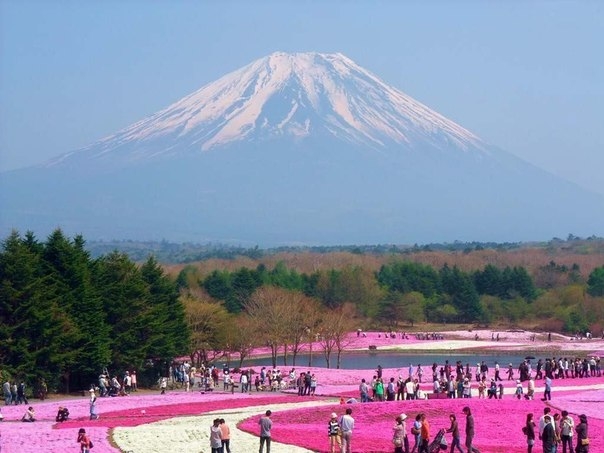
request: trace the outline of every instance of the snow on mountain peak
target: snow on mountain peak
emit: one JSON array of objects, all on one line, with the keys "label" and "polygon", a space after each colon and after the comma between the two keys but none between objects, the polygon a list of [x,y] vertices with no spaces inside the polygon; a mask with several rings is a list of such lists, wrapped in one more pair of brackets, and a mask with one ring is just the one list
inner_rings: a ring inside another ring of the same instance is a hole
[{"label": "snow on mountain peak", "polygon": [[348,142],[377,148],[394,145],[403,145],[413,148],[415,143],[442,148],[452,146],[464,150],[471,148],[484,148],[481,140],[472,133],[387,84],[340,53],[295,53],[275,52],[226,75],[162,110],[101,141],[101,154],[111,151],[114,145],[132,141],[141,142],[167,136],[186,141],[189,148],[205,151],[218,146],[244,140],[266,140],[284,136],[300,139],[317,134],[334,136]]}]

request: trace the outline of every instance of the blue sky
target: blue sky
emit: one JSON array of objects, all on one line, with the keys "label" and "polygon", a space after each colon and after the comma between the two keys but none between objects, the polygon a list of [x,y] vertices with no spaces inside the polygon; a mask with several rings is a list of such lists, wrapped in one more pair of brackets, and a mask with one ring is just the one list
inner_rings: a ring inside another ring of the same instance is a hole
[{"label": "blue sky", "polygon": [[226,73],[277,50],[341,52],[392,85],[496,145],[562,177],[604,194],[604,57],[604,2],[592,1],[299,1],[203,1],[165,0],[53,1],[0,0],[0,171],[31,165],[89,144],[164,107]]}]

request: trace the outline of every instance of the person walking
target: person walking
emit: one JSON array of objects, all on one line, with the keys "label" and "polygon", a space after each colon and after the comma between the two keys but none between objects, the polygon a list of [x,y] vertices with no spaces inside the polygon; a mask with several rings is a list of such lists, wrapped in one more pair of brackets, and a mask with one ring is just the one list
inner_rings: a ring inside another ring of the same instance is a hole
[{"label": "person walking", "polygon": [[575,429],[577,436],[575,452],[578,453],[589,453],[589,446],[588,427],[587,418],[585,414],[581,414],[579,417],[579,423]]},{"label": "person walking", "polygon": [[220,426],[220,419],[213,419],[213,424],[210,428],[210,439],[211,453],[223,453],[222,442],[222,432]]},{"label": "person walking", "polygon": [[4,395],[5,405],[11,405],[12,401],[11,386],[9,381],[8,380],[2,385]]},{"label": "person walking", "polygon": [[25,381],[21,381],[18,387],[17,392],[17,400],[18,404],[28,404],[28,401],[26,397],[26,386],[24,382]]},{"label": "person walking", "polygon": [[543,401],[550,401],[551,399],[552,380],[550,377],[546,375],[544,385],[544,394],[542,400]]},{"label": "person walking", "polygon": [[451,422],[450,428],[445,431],[448,433],[452,433],[452,439],[451,444],[450,453],[454,452],[456,446],[460,453],[464,453],[461,447],[460,442],[460,435],[458,423],[455,414],[450,414],[449,418]]},{"label": "person walking", "polygon": [[266,443],[266,453],[270,453],[271,437],[272,422],[271,418],[272,412],[269,410],[267,410],[264,416],[261,417],[258,422],[260,426],[260,442],[259,453],[263,453],[264,446]]},{"label": "person walking", "polygon": [[97,397],[96,396],[95,391],[92,387],[89,391],[90,395],[89,406],[90,420],[98,420],[99,418],[98,410],[96,405],[97,401]]},{"label": "person walking", "polygon": [[411,453],[416,453],[416,451],[420,451],[419,450],[421,439],[421,425],[422,427],[421,418],[422,414],[420,412],[418,415],[417,413],[415,420],[411,429],[411,433],[413,434],[414,438],[414,445],[411,451]]},{"label": "person walking", "polygon": [[421,423],[420,434],[420,442],[419,446],[418,453],[429,453],[430,429],[429,423],[425,414],[422,412],[420,419]]},{"label": "person walking", "polygon": [[352,408],[347,408],[344,415],[340,417],[339,423],[341,431],[342,442],[341,447],[341,453],[351,453],[352,449],[351,446],[351,442],[355,421],[351,414],[352,414]]},{"label": "person walking", "polygon": [[394,453],[405,453],[409,451],[409,444],[408,439],[406,433],[406,425],[405,421],[407,418],[407,414],[401,413],[395,420],[395,424],[393,428],[394,434],[393,432]]},{"label": "person walking", "polygon": [[230,427],[228,426],[223,418],[221,418],[220,420],[219,418],[219,423],[221,431],[221,435],[222,451],[224,453],[231,453],[230,448]]},{"label": "person walking", "polygon": [[334,412],[332,412],[328,424],[328,434],[330,449],[330,453],[338,453],[341,449],[341,438],[340,427],[337,418],[337,414]]},{"label": "person walking", "polygon": [[465,446],[466,444],[467,453],[481,453],[478,449],[473,446],[473,439],[475,434],[474,419],[469,406],[465,406],[463,409],[463,412],[466,416],[466,426],[465,430],[466,434],[466,439]]}]

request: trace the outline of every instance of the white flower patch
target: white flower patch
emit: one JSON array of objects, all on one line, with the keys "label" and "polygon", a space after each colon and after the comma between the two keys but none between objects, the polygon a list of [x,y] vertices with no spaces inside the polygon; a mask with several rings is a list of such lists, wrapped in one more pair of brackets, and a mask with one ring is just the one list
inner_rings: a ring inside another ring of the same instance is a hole
[{"label": "white flower patch", "polygon": [[[286,410],[298,407],[316,406],[333,404],[333,401],[310,401],[308,402],[281,404],[272,404],[242,408],[225,409],[198,416],[177,417],[161,421],[134,427],[116,427],[113,431],[113,440],[123,453],[165,453],[169,452],[188,453],[206,453],[211,451],[209,438],[210,428],[215,418],[224,418],[231,429],[231,450],[241,452],[249,452],[258,450],[259,437],[237,429],[236,425],[247,418],[263,413],[269,409],[273,411]],[[313,453],[309,450],[294,446],[271,442],[271,453]]]}]

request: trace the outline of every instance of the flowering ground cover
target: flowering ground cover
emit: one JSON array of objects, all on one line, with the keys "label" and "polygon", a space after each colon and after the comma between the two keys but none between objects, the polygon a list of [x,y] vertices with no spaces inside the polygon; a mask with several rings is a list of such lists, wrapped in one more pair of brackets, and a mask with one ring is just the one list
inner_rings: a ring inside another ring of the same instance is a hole
[{"label": "flowering ground cover", "polygon": [[[538,417],[542,412],[545,403],[539,400],[519,401],[512,396],[515,381],[504,381],[506,393],[502,400],[467,399],[457,400],[430,400],[344,405],[336,404],[340,397],[357,397],[360,378],[371,380],[375,370],[343,370],[297,367],[298,371],[309,371],[317,375],[319,384],[314,398],[274,392],[228,393],[218,391],[209,393],[174,391],[164,395],[147,392],[125,397],[98,399],[101,420],[88,421],[88,398],[53,399],[46,402],[30,401],[36,410],[38,422],[25,424],[19,421],[25,410],[24,406],[1,406],[5,421],[0,424],[2,453],[56,452],[79,451],[76,441],[78,428],[84,427],[94,440],[94,453],[129,451],[138,453],[167,452],[209,453],[208,431],[212,418],[224,417],[231,426],[236,453],[257,450],[257,418],[268,408],[274,411],[273,453],[327,452],[326,424],[331,412],[343,413],[345,407],[352,407],[357,426],[354,433],[353,452],[389,452],[393,450],[390,440],[395,416],[402,412],[409,414],[408,426],[415,415],[421,411],[427,413],[433,436],[439,428],[448,426],[448,414],[452,412],[459,417],[463,437],[464,418],[460,408],[467,404],[472,408],[476,421],[475,443],[483,453],[518,453],[526,451],[525,440],[521,430],[527,412],[533,412]],[[348,349],[367,349],[370,344],[382,349],[438,350],[445,351],[489,349],[543,351],[543,355],[572,355],[572,351],[589,351],[590,355],[601,355],[604,348],[603,340],[577,341],[554,334],[550,343],[544,334],[538,335],[536,342],[529,342],[529,332],[501,332],[501,342],[490,341],[492,333],[488,331],[471,332],[446,332],[444,340],[418,340],[413,336],[407,339],[384,337],[383,333],[368,332],[366,337],[351,334]],[[604,377],[595,378],[554,380],[551,405],[555,411],[565,409],[575,416],[583,412],[588,416],[592,453],[604,452],[604,416],[600,408],[604,400]],[[54,420],[59,405],[69,407],[71,420],[58,426]],[[406,376],[406,368],[383,369],[383,378]],[[542,395],[542,381],[537,381],[536,396]],[[431,385],[427,382],[423,388],[429,392]],[[473,340],[477,332],[481,341]]]},{"label": "flowering ground cover", "polygon": [[137,426],[160,421],[175,417],[199,414],[210,412],[219,412],[225,409],[236,409],[261,404],[268,401],[272,404],[301,403],[296,396],[286,395],[279,393],[272,395],[260,394],[218,393],[211,399],[207,398],[202,400],[192,401],[184,401],[172,404],[151,405],[151,401],[146,402],[143,408],[138,407],[104,412],[99,420],[89,421],[87,417],[73,418],[65,422],[55,425],[59,429],[75,429],[87,424],[91,424],[96,427],[103,426],[108,428]]},{"label": "flowering ground cover", "polygon": [[[460,422],[462,432],[465,426],[465,418],[462,409],[466,404],[471,408],[475,418],[476,430],[475,445],[482,453],[518,453],[526,451],[526,440],[521,431],[527,413],[532,412],[537,419],[542,413],[545,403],[540,400],[524,401],[509,397],[499,400],[478,399],[474,397],[469,399],[420,400],[344,405],[337,404],[305,409],[298,408],[291,410],[279,412],[273,415],[273,438],[278,441],[287,441],[306,448],[314,452],[328,452],[327,425],[332,411],[342,415],[347,407],[352,407],[355,420],[355,429],[353,435],[353,451],[361,453],[377,453],[392,451],[391,439],[394,420],[399,413],[406,413],[409,417],[407,424],[407,431],[413,444],[409,430],[413,419],[420,412],[426,413],[433,437],[440,428],[449,428],[449,414],[454,413]],[[592,452],[604,452],[604,423],[597,407],[603,402],[604,390],[585,392],[575,392],[563,399],[552,401],[553,412],[567,409],[577,421],[579,412],[588,414]],[[258,415],[241,423],[240,428],[249,432],[256,432]],[[462,433],[462,440],[466,437]]]}]

